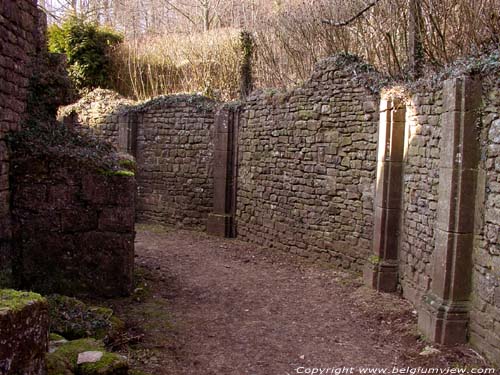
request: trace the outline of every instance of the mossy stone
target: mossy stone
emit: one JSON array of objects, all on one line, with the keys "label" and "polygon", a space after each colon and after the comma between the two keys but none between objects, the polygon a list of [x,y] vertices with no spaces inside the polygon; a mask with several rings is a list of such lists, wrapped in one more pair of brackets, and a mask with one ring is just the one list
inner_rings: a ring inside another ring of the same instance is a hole
[{"label": "mossy stone", "polygon": [[128,375],[128,367],[127,360],[123,357],[114,353],[104,352],[102,358],[98,361],[94,363],[87,363],[78,365],[76,372],[77,375]]},{"label": "mossy stone", "polygon": [[52,353],[47,354],[47,363],[48,375],[73,375],[76,369],[78,356],[81,353],[87,351],[104,351],[104,344],[100,341],[93,339],[82,339],[78,340],[70,341],[61,346]]},{"label": "mossy stone", "polygon": [[113,310],[105,307],[94,306],[90,306],[77,299],[65,296],[57,295],[52,295],[47,297],[49,302],[49,310],[51,321],[51,332],[59,334],[68,339],[77,339],[87,337],[92,337],[98,339],[103,339],[107,336],[111,336],[124,329],[124,323],[118,318],[113,315]]},{"label": "mossy stone", "polygon": [[0,289],[0,311],[5,310],[9,310],[18,311],[22,309],[26,306],[35,302],[44,302],[45,300],[42,296],[36,293],[30,292],[20,291],[9,289]]}]

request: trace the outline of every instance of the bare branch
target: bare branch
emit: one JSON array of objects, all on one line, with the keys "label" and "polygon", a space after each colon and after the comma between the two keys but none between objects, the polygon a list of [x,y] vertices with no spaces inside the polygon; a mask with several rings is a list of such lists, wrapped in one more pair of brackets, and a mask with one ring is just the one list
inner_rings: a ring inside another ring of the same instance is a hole
[{"label": "bare branch", "polygon": [[348,25],[352,22],[360,17],[366,12],[378,3],[381,0],[375,0],[371,3],[369,3],[366,7],[350,18],[346,20],[339,22],[337,22],[333,20],[325,20],[327,19],[322,20],[322,23],[337,27],[347,26]]}]

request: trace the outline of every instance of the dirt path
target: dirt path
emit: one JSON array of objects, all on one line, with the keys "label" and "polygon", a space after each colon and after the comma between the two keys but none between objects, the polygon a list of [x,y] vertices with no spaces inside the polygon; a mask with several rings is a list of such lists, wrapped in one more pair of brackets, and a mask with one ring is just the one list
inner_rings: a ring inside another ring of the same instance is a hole
[{"label": "dirt path", "polygon": [[137,263],[145,279],[145,285],[136,291],[137,302],[117,304],[118,313],[129,319],[132,333],[143,333],[145,338],[128,353],[138,367],[153,374],[281,375],[303,373],[310,367],[355,367],[354,373],[362,366],[393,368],[410,366],[441,367],[456,366],[462,363],[483,364],[474,352],[466,347],[444,350],[429,356],[418,355],[426,345],[420,338],[415,327],[416,319],[410,305],[396,296],[379,294],[362,287],[360,279],[354,275],[322,265],[310,264],[299,258],[237,241],[215,238],[201,233],[184,231],[163,231],[150,227],[140,227],[136,241]]}]

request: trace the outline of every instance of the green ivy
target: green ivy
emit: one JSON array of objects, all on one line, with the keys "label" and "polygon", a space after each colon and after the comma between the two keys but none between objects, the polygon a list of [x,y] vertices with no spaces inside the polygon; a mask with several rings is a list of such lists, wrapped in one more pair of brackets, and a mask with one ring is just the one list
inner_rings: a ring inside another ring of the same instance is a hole
[{"label": "green ivy", "polygon": [[60,25],[52,25],[48,30],[48,41],[49,51],[55,53],[63,53],[67,56],[68,68],[68,72],[75,85],[78,90],[91,89],[98,87],[109,88],[109,78],[112,73],[112,66],[107,51],[113,46],[123,41],[123,36],[119,33],[109,28],[101,27],[94,23],[87,22],[73,15]]}]

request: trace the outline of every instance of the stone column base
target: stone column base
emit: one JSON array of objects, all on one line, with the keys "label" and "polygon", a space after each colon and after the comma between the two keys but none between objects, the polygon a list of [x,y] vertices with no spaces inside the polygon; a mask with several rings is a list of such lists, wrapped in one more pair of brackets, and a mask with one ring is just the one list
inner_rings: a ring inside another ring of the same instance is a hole
[{"label": "stone column base", "polygon": [[363,272],[364,284],[378,291],[383,292],[391,293],[397,291],[398,279],[398,266],[397,261],[392,262],[385,261],[375,264],[368,262],[365,266]]},{"label": "stone column base", "polygon": [[207,231],[209,234],[221,237],[230,238],[235,237],[234,229],[233,224],[233,216],[226,214],[216,214],[212,213],[208,215],[207,227]]},{"label": "stone column base", "polygon": [[460,302],[450,303],[430,294],[424,296],[418,315],[418,327],[428,340],[434,342],[445,345],[454,345],[466,343],[467,339],[468,322],[469,318],[468,313],[468,304],[465,302]]}]

